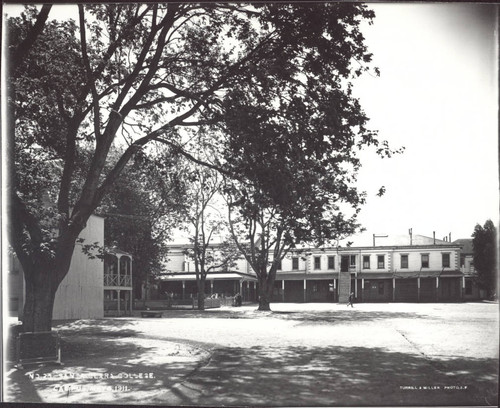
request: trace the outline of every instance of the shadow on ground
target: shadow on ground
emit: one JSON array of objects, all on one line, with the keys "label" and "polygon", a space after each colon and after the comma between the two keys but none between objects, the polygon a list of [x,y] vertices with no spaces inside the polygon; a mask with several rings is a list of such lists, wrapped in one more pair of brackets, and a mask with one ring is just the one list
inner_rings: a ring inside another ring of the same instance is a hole
[{"label": "shadow on ground", "polygon": [[137,331],[133,329],[136,324],[135,320],[115,318],[107,318],[109,319],[73,320],[74,321],[59,322],[55,325],[53,330],[56,330],[62,333],[70,335],[75,334],[82,335],[91,334],[94,336],[117,337],[127,337],[137,334]]},{"label": "shadow on ground", "polygon": [[125,405],[152,404],[171,406],[187,405],[196,406],[260,406],[308,406],[493,405],[497,404],[498,359],[450,359],[428,358],[419,355],[390,352],[382,348],[356,347],[287,347],[218,348],[209,353],[201,348],[179,343],[174,339],[161,341],[149,338],[88,336],[80,335],[62,336],[63,353],[66,357],[64,367],[49,365],[18,370],[12,369],[8,372],[9,401],[25,402],[76,403],[104,403]]},{"label": "shadow on ground", "polygon": [[497,405],[498,361],[493,359],[472,360],[468,359],[430,360],[420,356],[389,352],[379,348],[347,347],[307,348],[297,346],[285,350],[281,349],[255,347],[250,349],[236,348],[219,349],[215,351],[210,363],[198,371],[180,386],[174,388],[164,402],[170,405],[216,405],[315,406],[452,405]]},{"label": "shadow on ground", "polygon": [[[200,366],[207,363],[211,353],[197,347],[169,341],[131,337],[126,335],[105,337],[98,331],[97,336],[81,334],[76,335],[65,332],[61,337],[61,348],[64,364],[27,365],[22,369],[15,369],[11,363],[7,375],[8,396],[6,401],[29,403],[92,403],[143,404],[154,400],[159,391],[171,389],[174,385],[182,381]],[[113,323],[109,327],[117,327]]]},{"label": "shadow on ground", "polygon": [[378,311],[367,311],[348,308],[345,310],[322,311],[304,312],[272,312],[274,317],[282,319],[303,322],[308,325],[320,324],[329,323],[327,324],[342,323],[352,321],[357,323],[366,321],[369,322],[384,320],[405,319],[424,318],[428,320],[437,320],[436,317],[414,312],[399,312],[395,310],[394,312]]},{"label": "shadow on ground", "polygon": [[343,323],[350,321],[354,321],[357,323],[367,321],[371,322],[383,320],[424,318],[430,320],[439,320],[434,316],[414,312],[382,311],[374,311],[358,310],[350,308],[348,309],[320,311],[317,310],[309,312],[299,311],[257,311],[256,307],[251,309],[247,307],[243,309],[235,308],[215,309],[211,309],[203,311],[193,310],[167,310],[163,311],[164,318],[175,319],[191,318],[232,319],[246,319],[267,318],[289,320],[300,322],[306,322],[306,324]]}]

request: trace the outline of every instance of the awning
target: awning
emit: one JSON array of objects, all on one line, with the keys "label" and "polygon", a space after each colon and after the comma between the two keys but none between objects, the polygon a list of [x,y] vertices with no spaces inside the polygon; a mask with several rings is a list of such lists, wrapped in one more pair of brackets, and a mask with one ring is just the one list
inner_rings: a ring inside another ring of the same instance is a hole
[{"label": "awning", "polygon": [[375,272],[369,273],[371,272],[366,272],[364,273],[358,273],[357,276],[358,279],[392,279],[393,277],[393,273],[391,272]]},{"label": "awning", "polygon": [[[217,273],[207,274],[206,280],[230,280],[257,281],[257,278],[255,276],[244,274],[234,273],[228,272],[230,273]],[[163,274],[158,278],[163,281],[169,281],[196,280],[196,273],[172,273],[170,274]]]}]

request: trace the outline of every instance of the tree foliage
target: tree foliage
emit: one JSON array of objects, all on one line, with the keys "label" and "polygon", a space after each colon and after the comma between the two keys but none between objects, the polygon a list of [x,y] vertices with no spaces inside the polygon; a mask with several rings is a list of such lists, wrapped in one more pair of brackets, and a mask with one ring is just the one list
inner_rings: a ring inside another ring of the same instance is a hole
[{"label": "tree foliage", "polygon": [[[78,21],[49,21],[30,7],[23,16],[8,20],[10,60],[15,61],[8,72],[9,139],[17,151],[12,173],[20,176],[8,186],[11,241],[23,267],[26,281],[25,329],[34,331],[50,329],[52,303],[59,284],[68,271],[76,240],[89,217],[99,206],[135,155],[151,153],[151,144],[163,144],[190,161],[216,170],[239,182],[229,187],[236,203],[244,196],[243,186],[247,185],[250,199],[242,208],[244,217],[256,205],[280,208],[278,221],[292,243],[307,238],[311,230],[320,240],[335,235],[324,223],[344,231],[352,225],[344,216],[325,217],[321,210],[337,211],[334,200],[340,198],[356,208],[363,196],[347,186],[359,163],[352,154],[353,149],[378,144],[375,134],[365,129],[366,118],[351,90],[350,80],[364,71],[370,59],[359,28],[360,21],[374,17],[365,5],[352,3],[277,4],[200,3],[78,4]],[[201,162],[190,149],[198,136],[207,137],[214,155]],[[22,44],[32,44],[20,59],[18,51]],[[286,203],[301,196],[295,209]],[[111,154],[118,146],[123,148],[119,158]],[[281,183],[269,183],[269,175]],[[311,164],[318,172],[306,169]],[[36,169],[35,177],[28,176]]]},{"label": "tree foliage", "polygon": [[105,243],[108,251],[117,248],[133,255],[133,280],[135,297],[140,298],[142,285],[155,281],[161,272],[167,257],[167,243],[170,239],[172,230],[180,223],[179,215],[183,213],[186,206],[185,198],[186,187],[182,169],[178,166],[174,157],[164,149],[159,149],[158,153],[152,153],[148,155],[138,154],[135,158],[125,169],[122,175],[113,186],[108,196],[103,201],[96,211],[105,217]]},{"label": "tree foliage", "polygon": [[487,220],[483,226],[477,224],[472,235],[473,239],[473,249],[474,253],[473,257],[474,261],[474,267],[477,272],[476,282],[480,288],[486,290],[489,297],[496,293],[498,275],[497,258],[496,258],[498,249],[497,232],[495,226],[491,220]]},{"label": "tree foliage", "polygon": [[224,110],[224,131],[227,136],[226,152],[227,166],[232,176],[225,189],[229,204],[232,232],[246,258],[259,277],[260,309],[268,309],[276,272],[276,267],[286,254],[306,243],[319,246],[355,232],[359,226],[355,219],[365,201],[365,194],[355,187],[356,176],[361,164],[356,154],[362,148],[372,145],[383,158],[393,155],[386,142],[379,142],[376,133],[367,127],[368,119],[352,92],[352,81],[368,68],[371,59],[359,30],[359,23],[364,18],[372,19],[373,15],[357,5],[329,4],[318,13],[312,6],[277,4],[266,9],[266,16],[283,36],[294,40],[284,44],[284,53],[270,56],[254,65],[251,81],[241,81],[228,92],[222,106]]}]

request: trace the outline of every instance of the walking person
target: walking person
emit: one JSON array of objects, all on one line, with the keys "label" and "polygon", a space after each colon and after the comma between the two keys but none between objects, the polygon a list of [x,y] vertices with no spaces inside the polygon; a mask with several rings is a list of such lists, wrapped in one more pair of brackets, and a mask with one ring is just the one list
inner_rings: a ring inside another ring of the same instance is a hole
[{"label": "walking person", "polygon": [[351,306],[352,307],[353,307],[354,295],[354,294],[352,291],[349,297],[348,303],[347,304],[347,308],[350,304]]}]

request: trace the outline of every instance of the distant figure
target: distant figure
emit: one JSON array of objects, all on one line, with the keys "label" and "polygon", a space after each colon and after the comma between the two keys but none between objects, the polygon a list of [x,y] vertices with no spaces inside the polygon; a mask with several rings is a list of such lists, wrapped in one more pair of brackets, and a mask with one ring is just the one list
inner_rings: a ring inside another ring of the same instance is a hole
[{"label": "distant figure", "polygon": [[242,304],[242,297],[240,293],[237,293],[235,296],[234,300],[235,302],[235,306],[241,306]]},{"label": "distant figure", "polygon": [[351,294],[350,294],[347,306],[347,308],[350,304],[352,308],[353,307],[354,295],[354,294],[352,291]]}]

